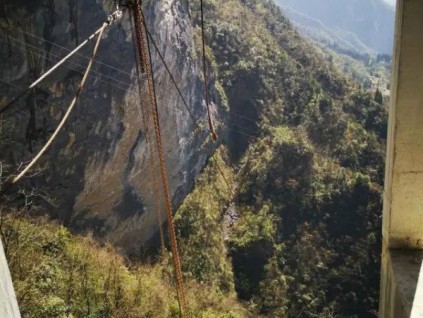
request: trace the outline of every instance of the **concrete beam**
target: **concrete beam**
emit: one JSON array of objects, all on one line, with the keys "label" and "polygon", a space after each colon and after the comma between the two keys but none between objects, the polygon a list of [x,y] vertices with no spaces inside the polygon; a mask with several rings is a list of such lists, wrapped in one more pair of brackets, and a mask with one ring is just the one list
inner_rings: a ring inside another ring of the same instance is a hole
[{"label": "concrete beam", "polygon": [[383,237],[387,248],[400,248],[423,249],[423,243],[423,0],[398,0],[397,6],[396,27],[393,61],[392,90],[389,118],[385,182],[383,221]]},{"label": "concrete beam", "polygon": [[19,318],[21,317],[18,306],[10,274],[6,258],[4,254],[3,245],[0,239],[0,318]]},{"label": "concrete beam", "polygon": [[423,0],[398,0],[397,5],[395,40],[394,45],[391,102],[389,113],[383,217],[383,249],[381,275],[381,286],[379,318],[423,318],[423,184]]}]

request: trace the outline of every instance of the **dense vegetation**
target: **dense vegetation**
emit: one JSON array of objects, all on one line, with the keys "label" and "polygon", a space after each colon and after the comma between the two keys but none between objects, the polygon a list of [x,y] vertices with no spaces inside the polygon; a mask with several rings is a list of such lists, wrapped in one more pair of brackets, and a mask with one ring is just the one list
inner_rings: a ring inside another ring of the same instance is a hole
[{"label": "dense vegetation", "polygon": [[[237,216],[228,236],[227,245],[232,264],[235,288],[239,298],[249,303],[250,310],[256,315],[272,317],[373,317],[378,305],[381,206],[383,171],[384,140],[386,135],[387,115],[381,91],[366,92],[341,75],[339,63],[329,61],[311,45],[304,41],[272,2],[263,0],[208,1],[206,18],[208,22],[207,34],[210,48],[210,61],[217,66],[217,82],[226,92],[229,108],[227,112],[227,138],[232,162],[236,170],[235,184],[237,188],[234,200]],[[192,11],[195,19],[199,9],[193,6]],[[185,203],[194,206],[198,202],[191,199]]]},{"label": "dense vegetation", "polygon": [[326,56],[328,63],[333,63],[342,71],[343,75],[350,79],[357,84],[356,88],[374,91],[379,90],[382,94],[385,100],[389,100],[390,90],[390,79],[391,57],[386,55],[380,55],[358,54],[353,51],[342,49],[336,46],[323,42],[318,42],[316,45],[318,49],[322,50],[322,53]]},{"label": "dense vegetation", "polygon": [[[16,211],[8,215],[4,209],[0,221],[0,232],[11,272],[20,310],[23,317],[46,318],[133,317],[180,317],[174,284],[172,269],[168,258],[152,265],[147,262],[130,265],[112,246],[101,246],[91,237],[77,237],[70,234],[68,230],[44,217],[31,218]],[[188,278],[186,282],[189,306],[194,317],[213,318],[234,318],[243,316],[246,310],[237,303],[234,293],[224,293],[213,287]]]},{"label": "dense vegetation", "polygon": [[[342,75],[337,63],[330,63],[324,55],[300,37],[278,8],[269,0],[208,0],[205,7],[207,26],[208,58],[216,93],[215,101],[220,103],[222,118],[219,130],[225,144],[213,156],[175,216],[191,310],[194,317],[373,317],[378,305],[381,205],[384,143],[386,132],[387,116],[380,91],[370,92],[358,88]],[[153,261],[141,260],[132,265],[109,246],[101,247],[92,238],[73,237],[67,230],[44,219],[5,215],[11,208],[3,206],[0,227],[22,311],[24,317],[177,317],[177,307],[173,287],[172,272],[168,260]],[[199,9],[196,3],[190,2],[193,21],[199,32]],[[226,181],[221,175],[219,169],[224,171]]]}]

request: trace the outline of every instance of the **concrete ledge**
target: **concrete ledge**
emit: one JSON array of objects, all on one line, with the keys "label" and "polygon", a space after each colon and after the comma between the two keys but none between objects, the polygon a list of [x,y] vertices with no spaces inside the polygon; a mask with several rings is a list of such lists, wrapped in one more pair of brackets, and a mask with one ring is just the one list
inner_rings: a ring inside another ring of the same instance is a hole
[{"label": "concrete ledge", "polygon": [[384,318],[423,318],[423,251],[419,250],[386,250],[382,258],[382,268],[380,313],[379,317]]}]

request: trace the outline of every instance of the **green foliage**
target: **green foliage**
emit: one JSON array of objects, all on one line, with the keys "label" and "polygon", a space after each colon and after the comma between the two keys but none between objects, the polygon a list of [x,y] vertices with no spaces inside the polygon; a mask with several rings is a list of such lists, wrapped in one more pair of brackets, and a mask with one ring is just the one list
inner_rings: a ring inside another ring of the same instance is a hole
[{"label": "green foliage", "polygon": [[269,206],[264,206],[258,213],[246,212],[242,213],[242,218],[235,226],[231,234],[230,242],[229,242],[232,249],[245,249],[253,245],[260,243],[271,243],[276,232],[272,215],[269,212]]},{"label": "green foliage", "polygon": [[256,300],[260,307],[260,312],[269,317],[286,317],[288,312],[288,281],[290,278],[284,275],[281,271],[277,255],[280,250],[277,246],[275,255],[270,258],[264,268],[265,276],[261,281],[259,285],[259,295]]},{"label": "green foliage", "polygon": [[[226,165],[221,156],[224,150],[220,150],[210,159],[209,164],[205,169],[203,173],[196,181],[196,185],[194,191],[188,195],[178,210],[175,216],[175,223],[177,227],[180,241],[183,270],[186,276],[195,278],[199,282],[217,286],[220,290],[227,292],[233,291],[233,281],[231,268],[226,256],[226,249],[224,241],[223,230],[221,225],[224,214],[229,205],[231,197],[231,192],[226,181],[232,183],[232,172]],[[225,176],[226,182],[217,167],[220,167]]]},{"label": "green foliage", "polygon": [[229,105],[227,97],[225,91],[223,87],[219,81],[216,81],[215,84],[215,90],[219,97],[220,104],[226,112],[227,111],[229,110]]},{"label": "green foliage", "polygon": [[[78,237],[71,235],[64,227],[59,226],[45,218],[30,218],[20,215],[1,215],[0,229],[8,260],[22,317],[49,317],[53,318],[92,317],[179,317],[179,313],[170,266],[167,260],[163,263],[154,265],[142,264],[130,268],[126,266],[122,257],[110,246],[99,246],[92,237]],[[193,314],[197,317],[244,317],[245,312],[232,296],[218,291],[214,288],[200,284],[189,279],[186,281],[188,301]],[[233,311],[239,315],[229,314]]]},{"label": "green foliage", "polygon": [[[338,317],[363,316],[371,309],[377,308],[377,298],[380,240],[376,234],[380,229],[380,200],[383,177],[383,140],[386,134],[387,113],[379,91],[372,95],[356,89],[354,84],[340,76],[341,71],[347,75],[356,70],[356,80],[369,81],[378,74],[385,74],[380,63],[369,60],[366,66],[345,57],[332,54],[330,59],[300,38],[277,7],[265,0],[227,1],[215,0],[206,13],[208,42],[218,67],[218,79],[223,86],[231,111],[249,116],[254,119],[261,132],[253,142],[237,133],[228,133],[232,153],[243,154],[235,181],[238,185],[235,208],[239,217],[231,229],[228,244],[232,260],[235,288],[239,298],[249,301],[253,314],[274,317]],[[251,131],[251,123],[237,120],[237,130]],[[191,213],[200,209],[204,202],[196,198],[200,205],[190,201]],[[261,116],[251,116],[251,109]],[[194,22],[198,19],[193,9]]]},{"label": "green foliage", "polygon": [[299,131],[294,131],[288,127],[280,126],[269,130],[269,135],[257,141],[248,151],[245,156],[244,163],[240,175],[241,184],[240,189],[240,201],[247,204],[253,204],[257,208],[269,201],[274,205],[277,202],[284,199],[284,204],[294,206],[302,203],[307,190],[305,187],[309,182],[311,166],[312,167],[313,149],[306,137]]},{"label": "green foliage", "polygon": [[381,105],[383,104],[383,96],[380,90],[378,89],[376,89],[374,97],[375,102]]},{"label": "green foliage", "polygon": [[387,123],[388,115],[387,111],[384,106],[380,96],[377,90],[374,98],[368,93],[358,91],[350,96],[350,97],[344,105],[343,108],[345,111],[353,115],[358,122],[366,129],[375,132],[380,138],[385,139],[387,132]]}]

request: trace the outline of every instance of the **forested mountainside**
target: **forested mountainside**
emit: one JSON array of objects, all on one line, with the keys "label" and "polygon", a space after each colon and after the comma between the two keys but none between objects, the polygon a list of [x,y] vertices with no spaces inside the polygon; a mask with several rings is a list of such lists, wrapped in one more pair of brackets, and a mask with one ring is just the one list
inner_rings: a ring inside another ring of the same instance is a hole
[{"label": "forested mountainside", "polygon": [[387,101],[388,100],[391,92],[390,82],[391,78],[391,55],[378,55],[360,54],[350,51],[325,45],[321,43],[322,44],[316,44],[316,48],[323,51],[322,52],[327,59],[328,63],[334,63],[338,69],[340,69],[345,77],[349,78],[361,88],[373,91],[379,90]]},{"label": "forested mountainside", "polygon": [[[210,0],[205,2],[207,58],[212,80],[220,146],[197,177],[193,188],[176,211],[175,220],[180,246],[182,264],[192,315],[199,317],[376,317],[378,305],[381,208],[387,114],[380,91],[370,92],[360,89],[344,76],[335,63],[330,63],[322,53],[301,37],[274,2],[266,0]],[[110,247],[102,247],[91,238],[74,237],[66,230],[45,220],[9,215],[2,218],[1,233],[6,246],[19,301],[28,317],[77,317],[171,317],[178,316],[170,262],[153,251],[125,261]],[[190,1],[189,16],[197,57],[200,53],[199,2]],[[12,212],[12,204],[1,201],[3,211]],[[153,33],[161,33],[160,26]]]},{"label": "forested mountainside", "polygon": [[395,12],[393,7],[382,0],[276,0],[276,3],[280,5],[299,28],[305,34],[318,41],[330,42],[344,49],[352,50],[361,53],[392,54],[392,47],[394,31],[394,20]]},{"label": "forested mountainside", "polygon": [[381,0],[368,1],[348,0],[331,2],[325,1],[303,1],[277,0],[276,3],[281,6],[285,15],[291,19],[301,35],[315,43],[318,48],[322,49],[329,62],[337,64],[345,76],[349,77],[358,84],[367,89],[379,89],[386,98],[390,96],[390,84],[391,56],[393,48],[393,34],[395,14],[394,7]]},{"label": "forested mountainside", "polygon": [[[386,134],[387,116],[379,90],[373,95],[353,88],[351,83],[341,76],[335,65],[331,65],[292,29],[292,25],[275,5],[267,1],[233,1],[214,1],[207,9],[208,35],[219,78],[228,98],[228,147],[235,169],[236,194],[228,213],[234,217],[233,225],[227,235],[226,247],[231,257],[235,288],[240,299],[247,301],[256,313],[270,317],[371,317],[377,309],[379,278],[381,195],[383,176],[384,139]],[[194,191],[193,198],[189,195],[177,216],[192,211],[205,213],[199,220],[208,220],[207,215],[225,218],[223,211],[215,210],[211,200],[208,205]],[[182,248],[200,240],[199,234],[214,226],[204,221],[199,230],[180,225]],[[221,258],[212,259],[200,254],[196,260],[198,265],[189,267],[206,269],[217,267],[212,263],[221,264]],[[203,211],[201,206],[212,207]],[[198,277],[204,277],[200,270]]]}]

